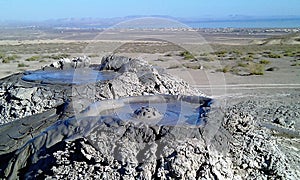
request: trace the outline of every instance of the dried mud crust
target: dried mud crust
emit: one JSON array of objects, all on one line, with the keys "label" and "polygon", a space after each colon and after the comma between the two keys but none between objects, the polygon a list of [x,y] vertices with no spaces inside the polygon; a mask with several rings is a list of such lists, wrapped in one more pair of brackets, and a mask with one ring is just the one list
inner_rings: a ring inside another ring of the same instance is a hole
[{"label": "dried mud crust", "polygon": [[[223,110],[215,107],[208,113],[206,125],[196,128],[173,126],[158,126],[150,124],[125,121],[109,116],[96,116],[88,117],[84,116],[57,122],[46,131],[30,140],[21,148],[14,152],[11,159],[2,172],[2,176],[28,178],[57,178],[74,179],[79,178],[93,179],[97,178],[104,179],[189,179],[201,178],[206,179],[263,179],[267,178],[276,179],[296,179],[300,177],[299,170],[299,138],[287,136],[277,136],[275,130],[262,126],[260,122],[277,123],[272,120],[278,113],[273,106],[278,106],[287,108],[298,107],[295,98],[299,94],[292,94],[276,98],[263,96],[249,99],[233,99]],[[292,131],[299,131],[296,125]],[[285,114],[286,118],[291,115]],[[266,102],[263,106],[261,102]]]},{"label": "dried mud crust", "polygon": [[[199,91],[195,91],[186,84],[169,75],[157,71],[139,61],[124,59],[124,67],[112,62],[115,58],[111,56],[103,59],[101,70],[114,70],[122,74],[111,81],[93,85],[77,86],[71,90],[73,99],[67,98],[71,102],[76,100],[78,107],[71,103],[60,108],[51,107],[52,110],[17,120],[12,118],[13,123],[20,124],[19,132],[13,133],[7,128],[10,123],[1,126],[1,153],[0,157],[3,161],[0,166],[0,177],[15,179],[37,178],[58,179],[199,179],[300,179],[299,160],[299,116],[299,92],[295,91],[285,95],[267,94],[253,94],[256,96],[247,96],[228,99],[226,106],[213,106],[207,115],[205,125],[194,128],[178,126],[158,125],[140,122],[125,121],[119,118],[107,115],[103,116],[93,112],[93,107],[88,105],[95,101],[106,99],[119,98],[125,96],[137,96],[160,93],[169,94],[199,94]],[[13,88],[20,80],[10,77],[12,81],[4,81],[11,84]],[[74,109],[80,110],[88,107],[86,110],[74,116]],[[100,111],[106,111],[109,106],[101,106]],[[22,88],[26,89],[28,83],[23,83]],[[57,121],[57,117],[62,117],[66,120]],[[31,123],[36,119],[42,119],[35,123]],[[17,130],[14,125],[11,130]],[[122,105],[109,103],[114,106]],[[11,92],[5,90],[6,94]],[[97,91],[94,93],[94,86]]]},{"label": "dried mud crust", "polygon": [[[300,163],[299,158],[300,138],[299,134],[300,130],[300,107],[299,94],[297,91],[293,91],[289,94],[257,94],[239,99],[238,98],[230,102],[226,111],[224,125],[233,135],[233,140],[230,148],[232,152],[233,161],[237,166],[234,168],[241,174],[246,173],[248,177],[255,179],[254,177],[261,177],[256,175],[262,173],[270,177],[285,179],[298,179],[300,176]],[[282,119],[281,123],[279,123],[278,118]]]}]

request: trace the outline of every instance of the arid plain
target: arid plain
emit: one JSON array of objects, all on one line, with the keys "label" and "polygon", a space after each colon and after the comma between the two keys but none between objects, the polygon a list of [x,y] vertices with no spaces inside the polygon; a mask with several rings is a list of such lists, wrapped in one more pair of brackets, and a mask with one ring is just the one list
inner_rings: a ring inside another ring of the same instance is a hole
[{"label": "arid plain", "polygon": [[252,89],[265,89],[299,88],[300,64],[300,40],[299,29],[198,29],[194,30],[186,29],[137,30],[133,29],[108,30],[55,29],[22,28],[18,29],[2,29],[0,32],[1,37],[0,42],[0,56],[1,60],[0,73],[0,77],[4,77],[14,73],[38,69],[59,59],[85,55],[90,57],[93,63],[100,64],[102,56],[114,53],[130,57],[143,58],[153,65],[165,68],[167,72],[175,75],[204,90],[216,87],[220,88],[245,90]]}]

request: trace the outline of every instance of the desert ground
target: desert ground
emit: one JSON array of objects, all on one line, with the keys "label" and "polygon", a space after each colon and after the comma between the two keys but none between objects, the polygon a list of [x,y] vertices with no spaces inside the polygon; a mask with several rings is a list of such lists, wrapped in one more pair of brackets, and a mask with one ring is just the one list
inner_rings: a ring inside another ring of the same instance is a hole
[{"label": "desert ground", "polygon": [[[251,179],[255,179],[262,175],[261,179],[266,178],[279,178],[288,179],[299,178],[300,126],[300,40],[299,29],[168,29],[114,29],[110,30],[52,29],[26,28],[22,29],[1,29],[0,34],[0,79],[19,72],[18,79],[25,71],[33,71],[62,59],[88,55],[92,64],[101,64],[103,56],[113,54],[147,61],[151,67],[156,67],[159,72],[166,72],[185,81],[193,88],[220,102],[227,121],[223,125],[230,135],[220,133],[220,139],[215,138],[218,143],[231,136],[238,145],[232,144],[230,138],[226,140],[231,148],[231,155],[237,158],[232,161],[233,165],[220,160],[220,173],[215,173],[214,167],[208,170],[213,175],[212,180],[225,177],[229,179],[233,177],[244,179],[243,175],[247,175]],[[69,165],[61,165],[52,171],[60,173],[64,167],[73,167]],[[203,169],[199,169],[194,177],[204,176]],[[13,82],[15,87],[27,88],[27,86]],[[275,143],[274,148],[269,151],[268,146]],[[181,178],[190,176],[186,171]],[[54,156],[64,157],[55,151]],[[0,157],[9,159],[11,155],[5,157],[0,153]],[[216,143],[212,147],[221,149]],[[237,168],[233,171],[227,169],[231,167]],[[4,95],[11,93],[2,91]],[[257,161],[265,163],[257,165]],[[176,176],[166,173],[176,179]],[[114,167],[110,164],[105,165],[100,165]],[[149,173],[154,171],[150,167]],[[159,174],[157,169],[155,177]],[[2,79],[3,83],[8,79]],[[1,98],[7,103],[7,99]],[[288,169],[285,173],[284,167]]]},{"label": "desert ground", "polygon": [[231,94],[246,94],[260,92],[272,93],[277,91],[281,92],[300,89],[300,38],[299,29],[193,29],[152,29],[140,30],[132,29],[102,30],[94,29],[90,30],[74,29],[43,29],[33,28],[1,29],[0,34],[0,79],[12,74],[31,70],[35,70],[64,58],[70,58],[80,56],[89,56],[93,64],[99,64],[103,56],[111,54],[123,55],[129,57],[147,60],[151,65],[163,68],[169,73],[180,78],[209,95],[216,97]]},{"label": "desert ground", "polygon": [[26,29],[2,29],[0,32],[1,36],[0,43],[0,77],[4,77],[19,72],[38,69],[46,65],[54,62],[62,58],[68,58],[85,55],[90,57],[93,63],[98,64],[101,62],[101,58],[105,55],[113,53],[135,58],[141,58],[147,60],[150,64],[164,68],[168,72],[181,78],[211,95],[213,94],[206,89],[216,88],[231,91],[240,90],[265,89],[299,88],[300,62],[300,43],[298,29],[201,29],[190,31],[178,29],[152,30],[89,30],[71,29],[67,30],[24,28]]}]

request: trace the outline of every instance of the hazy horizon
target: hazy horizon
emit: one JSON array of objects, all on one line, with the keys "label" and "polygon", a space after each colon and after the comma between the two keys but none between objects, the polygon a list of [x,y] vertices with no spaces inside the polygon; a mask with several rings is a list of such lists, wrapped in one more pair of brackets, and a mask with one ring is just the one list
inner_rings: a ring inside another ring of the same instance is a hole
[{"label": "hazy horizon", "polygon": [[228,1],[216,0],[206,1],[202,0],[180,1],[162,0],[144,1],[135,0],[121,1],[102,1],[92,0],[88,1],[82,0],[73,1],[69,0],[60,0],[44,1],[30,0],[26,1],[18,0],[1,0],[0,5],[2,9],[0,12],[0,21],[8,21],[12,20],[17,21],[40,21],[52,19],[77,18],[111,18],[133,16],[137,15],[148,16],[154,15],[161,16],[168,16],[182,18],[231,18],[243,16],[248,17],[261,17],[300,16],[300,0],[295,0],[284,1],[282,0],[253,0],[250,2],[235,0]]}]

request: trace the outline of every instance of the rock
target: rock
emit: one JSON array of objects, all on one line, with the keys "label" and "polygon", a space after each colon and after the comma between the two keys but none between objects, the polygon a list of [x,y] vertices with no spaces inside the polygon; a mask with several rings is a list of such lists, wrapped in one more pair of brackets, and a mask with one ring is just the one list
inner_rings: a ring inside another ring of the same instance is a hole
[{"label": "rock", "polygon": [[286,124],[285,119],[281,117],[282,118],[276,118],[273,122],[280,125],[285,126],[286,126]]},{"label": "rock", "polygon": [[20,88],[16,89],[12,89],[10,92],[13,98],[16,98],[22,100],[26,100],[24,99],[30,100],[32,95],[36,90],[38,88]]},{"label": "rock", "polygon": [[4,89],[0,88],[0,96],[3,96],[4,95],[6,91]]},{"label": "rock", "polygon": [[[73,61],[71,62],[71,66],[76,69],[77,68],[82,68],[89,67],[90,63],[90,58],[86,56],[81,57],[74,58],[70,61]],[[64,63],[67,64],[69,63]]]},{"label": "rock", "polygon": [[82,56],[84,57],[75,57],[71,59],[67,58],[65,58],[53,63],[48,66],[43,67],[44,70],[48,69],[52,67],[53,68],[66,70],[67,69],[71,69],[84,68],[89,67],[90,63],[90,58],[86,56]]},{"label": "rock", "polygon": [[140,75],[148,72],[151,72],[155,69],[153,68],[149,65],[147,61],[136,59],[132,59],[127,63],[123,64],[119,70],[117,71],[121,73],[128,72],[134,72],[138,74],[140,77]]},{"label": "rock", "polygon": [[149,119],[147,120],[154,119],[158,119],[162,117],[162,114],[154,107],[147,106],[143,106],[139,108],[134,111],[134,114],[135,118],[140,119],[145,119],[143,120]]},{"label": "rock", "polygon": [[100,70],[112,70],[117,71],[125,64],[129,62],[132,59],[127,57],[121,56],[117,56],[111,55],[109,56],[103,57],[101,63]]},{"label": "rock", "polygon": [[127,72],[126,72],[112,80],[110,89],[115,99],[116,98],[126,96],[136,96],[140,94],[140,92],[142,92],[144,87],[142,85],[139,81],[138,77],[135,73]]},{"label": "rock", "polygon": [[278,71],[280,69],[277,67],[269,67],[271,68],[267,68],[266,71]]}]

